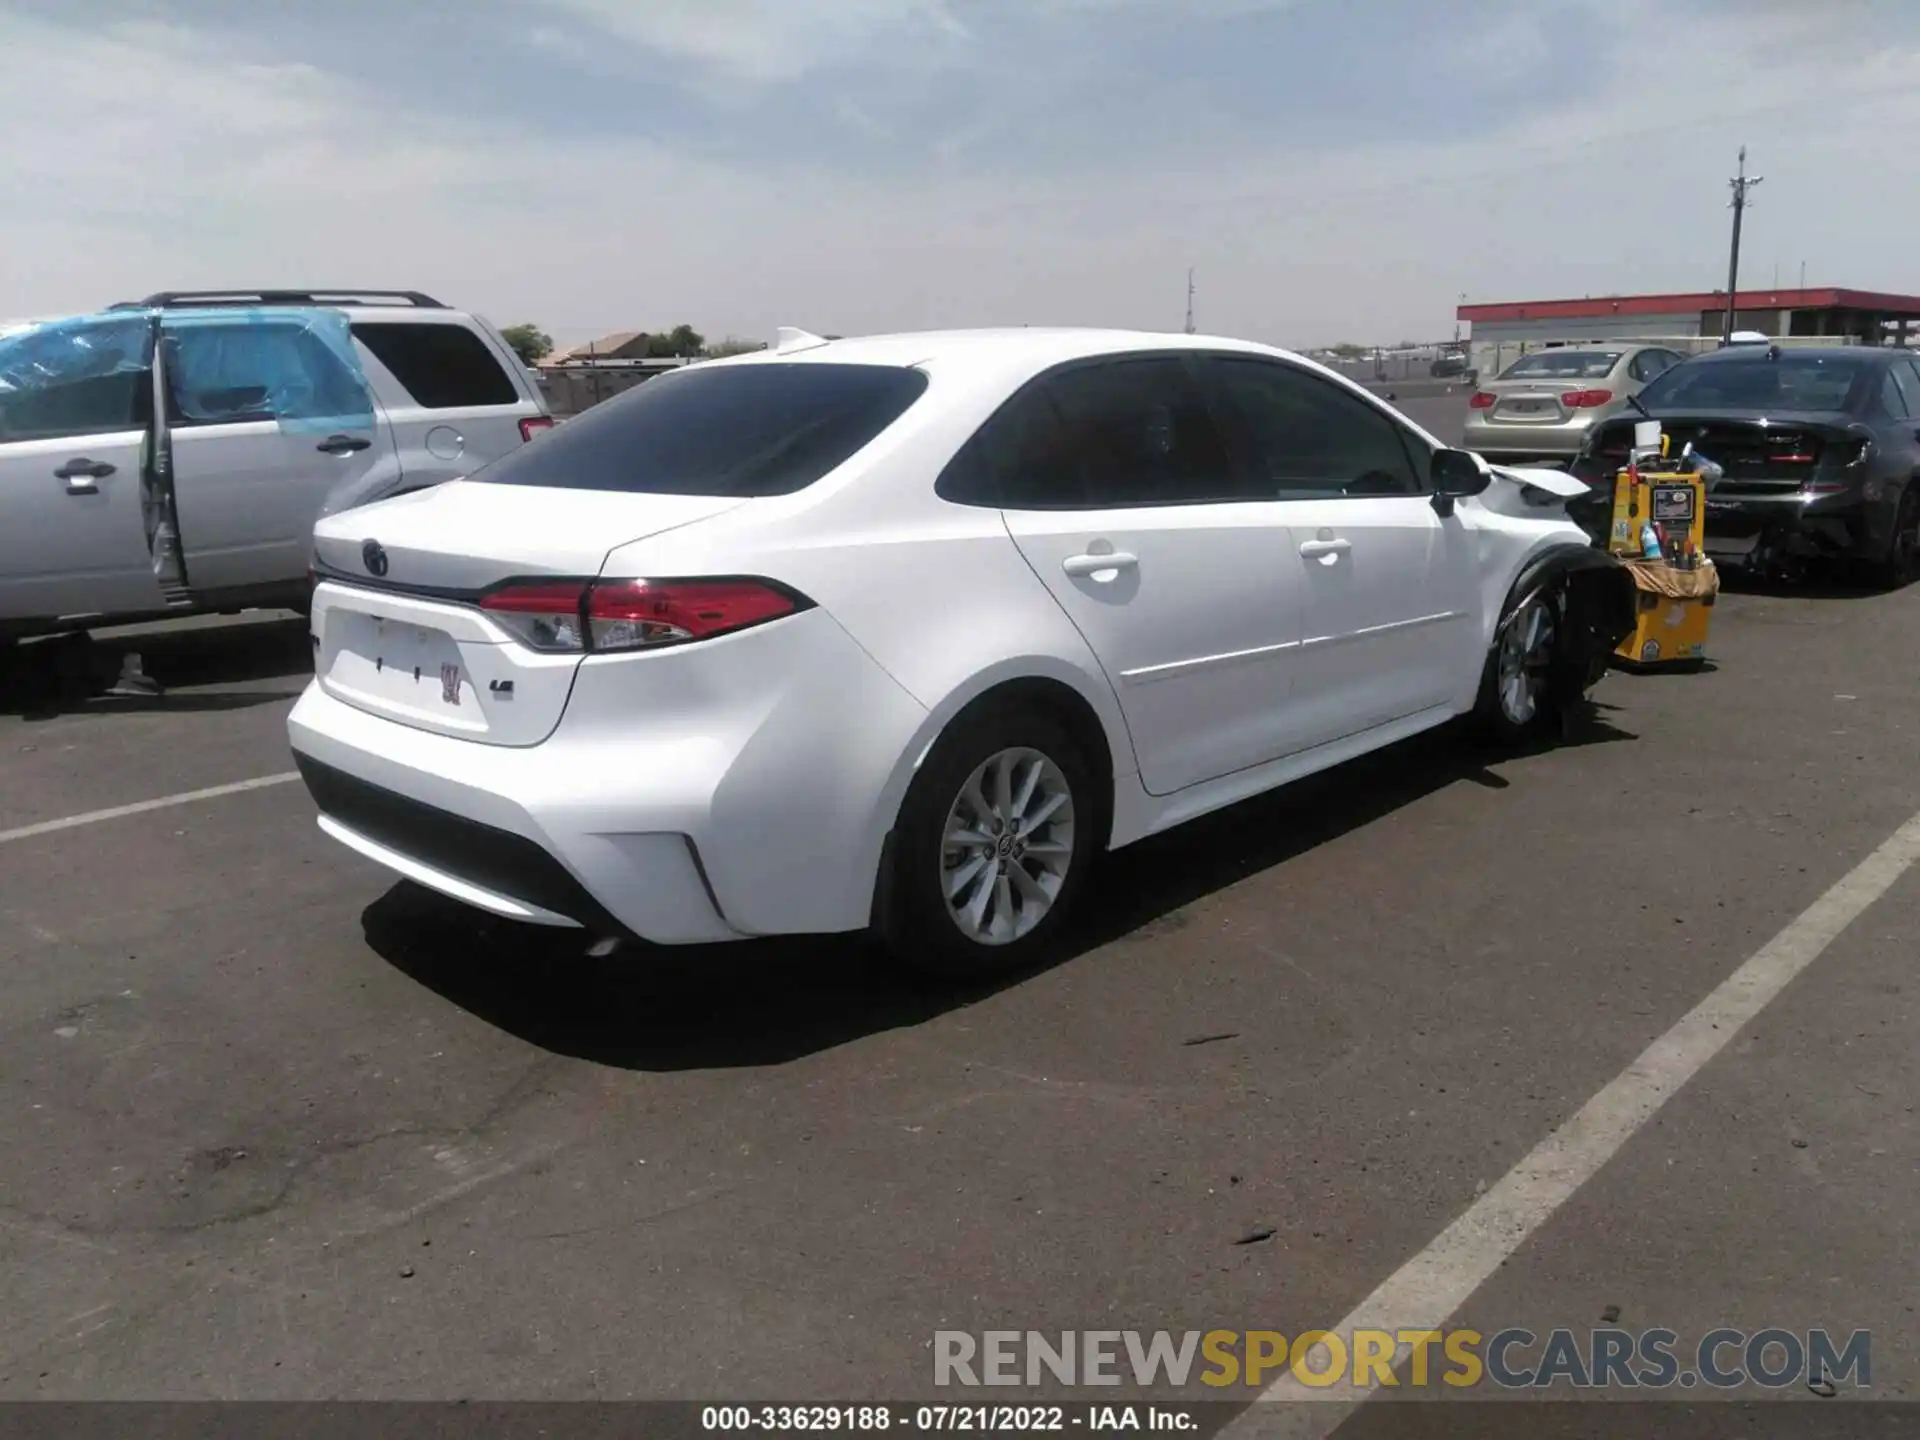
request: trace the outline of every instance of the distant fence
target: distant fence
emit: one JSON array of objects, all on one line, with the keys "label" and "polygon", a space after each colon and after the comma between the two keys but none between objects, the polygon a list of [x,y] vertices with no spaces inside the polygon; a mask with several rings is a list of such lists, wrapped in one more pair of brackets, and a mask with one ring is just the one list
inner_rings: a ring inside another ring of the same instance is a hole
[{"label": "distant fence", "polygon": [[657,376],[692,361],[656,361],[642,362],[604,362],[599,364],[546,367],[540,370],[538,384],[551,412],[557,417],[568,418]]}]

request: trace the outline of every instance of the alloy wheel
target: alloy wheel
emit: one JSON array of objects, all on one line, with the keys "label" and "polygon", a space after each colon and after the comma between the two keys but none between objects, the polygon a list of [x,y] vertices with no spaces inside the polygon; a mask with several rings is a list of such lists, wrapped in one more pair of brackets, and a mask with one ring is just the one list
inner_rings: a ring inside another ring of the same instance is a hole
[{"label": "alloy wheel", "polygon": [[1009,945],[1032,932],[1047,917],[1065,884],[1074,853],[1075,803],[1062,767],[1037,749],[1017,747],[997,751],[974,770],[951,805],[942,833],[940,881],[950,917],[968,939],[987,946]]},{"label": "alloy wheel", "polygon": [[1538,714],[1546,692],[1553,653],[1555,630],[1554,612],[1543,598],[1530,599],[1512,618],[1503,633],[1498,654],[1496,678],[1498,699],[1503,717],[1516,728],[1530,724]]}]

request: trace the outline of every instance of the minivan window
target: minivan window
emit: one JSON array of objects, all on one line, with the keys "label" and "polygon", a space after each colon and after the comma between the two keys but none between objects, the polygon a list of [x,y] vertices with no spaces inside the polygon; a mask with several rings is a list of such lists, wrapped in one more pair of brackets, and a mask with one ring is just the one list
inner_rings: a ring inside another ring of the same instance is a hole
[{"label": "minivan window", "polygon": [[300,324],[265,325],[238,320],[230,324],[198,323],[167,331],[165,349],[170,423],[188,426],[216,425],[254,421],[370,417],[372,403],[363,386],[337,355]]},{"label": "minivan window", "polygon": [[814,362],[695,365],[655,379],[586,412],[468,477],[486,483],[607,491],[751,498],[794,493],[814,483],[862,450],[899,418],[928,387],[923,372],[905,367]]},{"label": "minivan window", "polygon": [[419,405],[429,410],[519,404],[522,397],[484,340],[463,325],[451,323],[366,321],[352,324],[352,334],[380,360]]},{"label": "minivan window", "polygon": [[1524,355],[1501,375],[1500,379],[1597,379],[1606,377],[1618,363],[1623,352],[1600,352],[1561,350],[1550,350]]},{"label": "minivan window", "polygon": [[144,427],[151,412],[151,321],[145,316],[59,322],[13,334],[0,341],[0,442],[111,433]]}]

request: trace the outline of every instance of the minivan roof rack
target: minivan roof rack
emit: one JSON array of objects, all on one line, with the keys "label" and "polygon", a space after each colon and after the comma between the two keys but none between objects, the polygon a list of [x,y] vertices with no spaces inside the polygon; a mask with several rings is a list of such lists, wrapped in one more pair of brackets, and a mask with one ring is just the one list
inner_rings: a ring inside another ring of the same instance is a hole
[{"label": "minivan roof rack", "polygon": [[321,289],[275,289],[159,292],[136,302],[122,302],[111,309],[182,308],[200,306],[371,304],[403,304],[422,309],[447,309],[447,305],[419,291],[340,287]]}]

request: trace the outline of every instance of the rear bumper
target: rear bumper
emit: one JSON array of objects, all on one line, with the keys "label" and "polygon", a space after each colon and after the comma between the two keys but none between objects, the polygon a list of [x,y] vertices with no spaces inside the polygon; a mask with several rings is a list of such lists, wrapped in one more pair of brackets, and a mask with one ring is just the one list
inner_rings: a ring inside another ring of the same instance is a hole
[{"label": "rear bumper", "polygon": [[1706,551],[1719,564],[1763,568],[1784,559],[1854,559],[1875,557],[1883,545],[1875,535],[1868,507],[1863,502],[1806,504],[1796,500],[1752,499],[1710,499],[1705,523]]},{"label": "rear bumper", "polygon": [[707,943],[760,935],[847,932],[868,924],[880,852],[928,715],[823,612],[815,612],[678,652],[586,660],[556,730],[536,747],[498,746],[432,733],[356,708],[311,683],[289,718],[289,738],[303,776],[332,837],[402,875],[494,914],[665,944]]},{"label": "rear bumper", "polygon": [[1480,419],[1477,412],[1470,412],[1463,427],[1463,447],[1500,462],[1537,457],[1571,458],[1580,451],[1595,423],[1590,417],[1550,424],[1504,424]]}]

